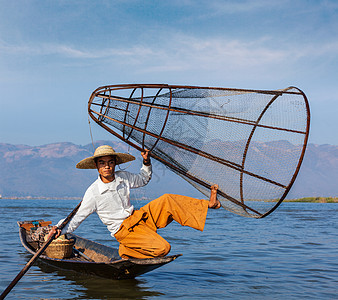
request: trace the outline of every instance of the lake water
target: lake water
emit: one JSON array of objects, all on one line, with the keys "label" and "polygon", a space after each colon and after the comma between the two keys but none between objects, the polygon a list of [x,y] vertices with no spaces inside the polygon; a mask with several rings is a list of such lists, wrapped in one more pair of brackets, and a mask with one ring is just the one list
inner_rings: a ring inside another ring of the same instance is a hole
[{"label": "lake water", "polygon": [[[250,219],[237,216],[223,209],[209,211],[205,231],[201,232],[172,223],[165,229],[158,232],[172,244],[171,254],[183,253],[183,256],[165,266],[132,280],[109,280],[57,269],[41,264],[33,265],[5,299],[169,299],[173,298],[192,299],[338,299],[338,204],[296,203],[284,203],[273,213],[262,220]],[[67,215],[78,204],[75,200],[11,200],[1,199],[0,207],[0,293],[6,288],[31,257],[22,246],[19,239],[17,221],[22,220],[43,219],[55,222]],[[118,246],[116,241],[112,240],[106,228],[94,213],[74,232],[79,235],[114,247]],[[146,202],[135,201],[134,206],[139,207]]]}]

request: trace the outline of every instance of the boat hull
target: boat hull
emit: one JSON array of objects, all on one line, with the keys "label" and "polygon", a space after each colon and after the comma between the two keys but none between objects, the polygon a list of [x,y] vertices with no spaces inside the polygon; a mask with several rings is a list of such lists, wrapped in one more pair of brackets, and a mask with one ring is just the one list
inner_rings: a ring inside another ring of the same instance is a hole
[{"label": "boat hull", "polygon": [[[176,259],[181,254],[177,255],[145,259],[130,259],[126,260],[119,257],[117,249],[89,240],[73,234],[68,234],[66,237],[75,239],[75,245],[74,246],[76,253],[81,253],[81,255],[75,255],[66,259],[51,258],[45,255],[40,255],[39,260],[52,266],[59,268],[101,277],[118,280],[123,279],[131,279],[158,268]],[[28,252],[34,255],[38,247],[37,243],[27,241],[27,231],[21,226],[19,230],[20,239],[22,244]],[[24,222],[18,222],[19,226]]]}]

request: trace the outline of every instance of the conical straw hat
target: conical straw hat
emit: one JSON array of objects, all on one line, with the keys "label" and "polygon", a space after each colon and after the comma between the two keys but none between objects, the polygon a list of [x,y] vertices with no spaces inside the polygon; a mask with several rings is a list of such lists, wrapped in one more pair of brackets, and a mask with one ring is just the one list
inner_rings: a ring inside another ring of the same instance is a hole
[{"label": "conical straw hat", "polygon": [[95,151],[93,156],[84,159],[79,162],[76,166],[76,168],[83,169],[96,169],[95,158],[106,156],[115,156],[116,158],[116,165],[135,160],[135,157],[129,154],[115,152],[113,148],[112,147],[107,145],[103,145],[103,146],[98,147]]}]

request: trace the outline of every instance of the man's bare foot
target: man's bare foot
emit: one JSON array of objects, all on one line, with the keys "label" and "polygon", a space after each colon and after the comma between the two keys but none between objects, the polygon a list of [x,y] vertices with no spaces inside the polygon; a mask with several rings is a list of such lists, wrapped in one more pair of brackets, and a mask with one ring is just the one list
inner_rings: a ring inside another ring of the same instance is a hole
[{"label": "man's bare foot", "polygon": [[214,209],[219,209],[221,206],[221,204],[217,198],[217,194],[218,186],[217,184],[211,186],[210,198],[209,202],[208,207]]}]

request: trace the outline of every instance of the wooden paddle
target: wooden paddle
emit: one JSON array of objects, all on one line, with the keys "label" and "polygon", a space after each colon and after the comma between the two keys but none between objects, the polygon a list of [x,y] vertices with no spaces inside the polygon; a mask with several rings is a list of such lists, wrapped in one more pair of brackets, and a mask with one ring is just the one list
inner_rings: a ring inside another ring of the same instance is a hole
[{"label": "wooden paddle", "polygon": [[[35,254],[29,261],[25,266],[14,279],[8,286],[0,296],[0,300],[3,300],[12,289],[28,270],[31,266],[37,259],[45,250],[54,239],[57,234],[57,230],[53,235],[49,237],[49,238],[43,245]],[[82,200],[67,217],[57,229],[61,230],[65,227],[75,214],[79,208],[81,204]]]}]

